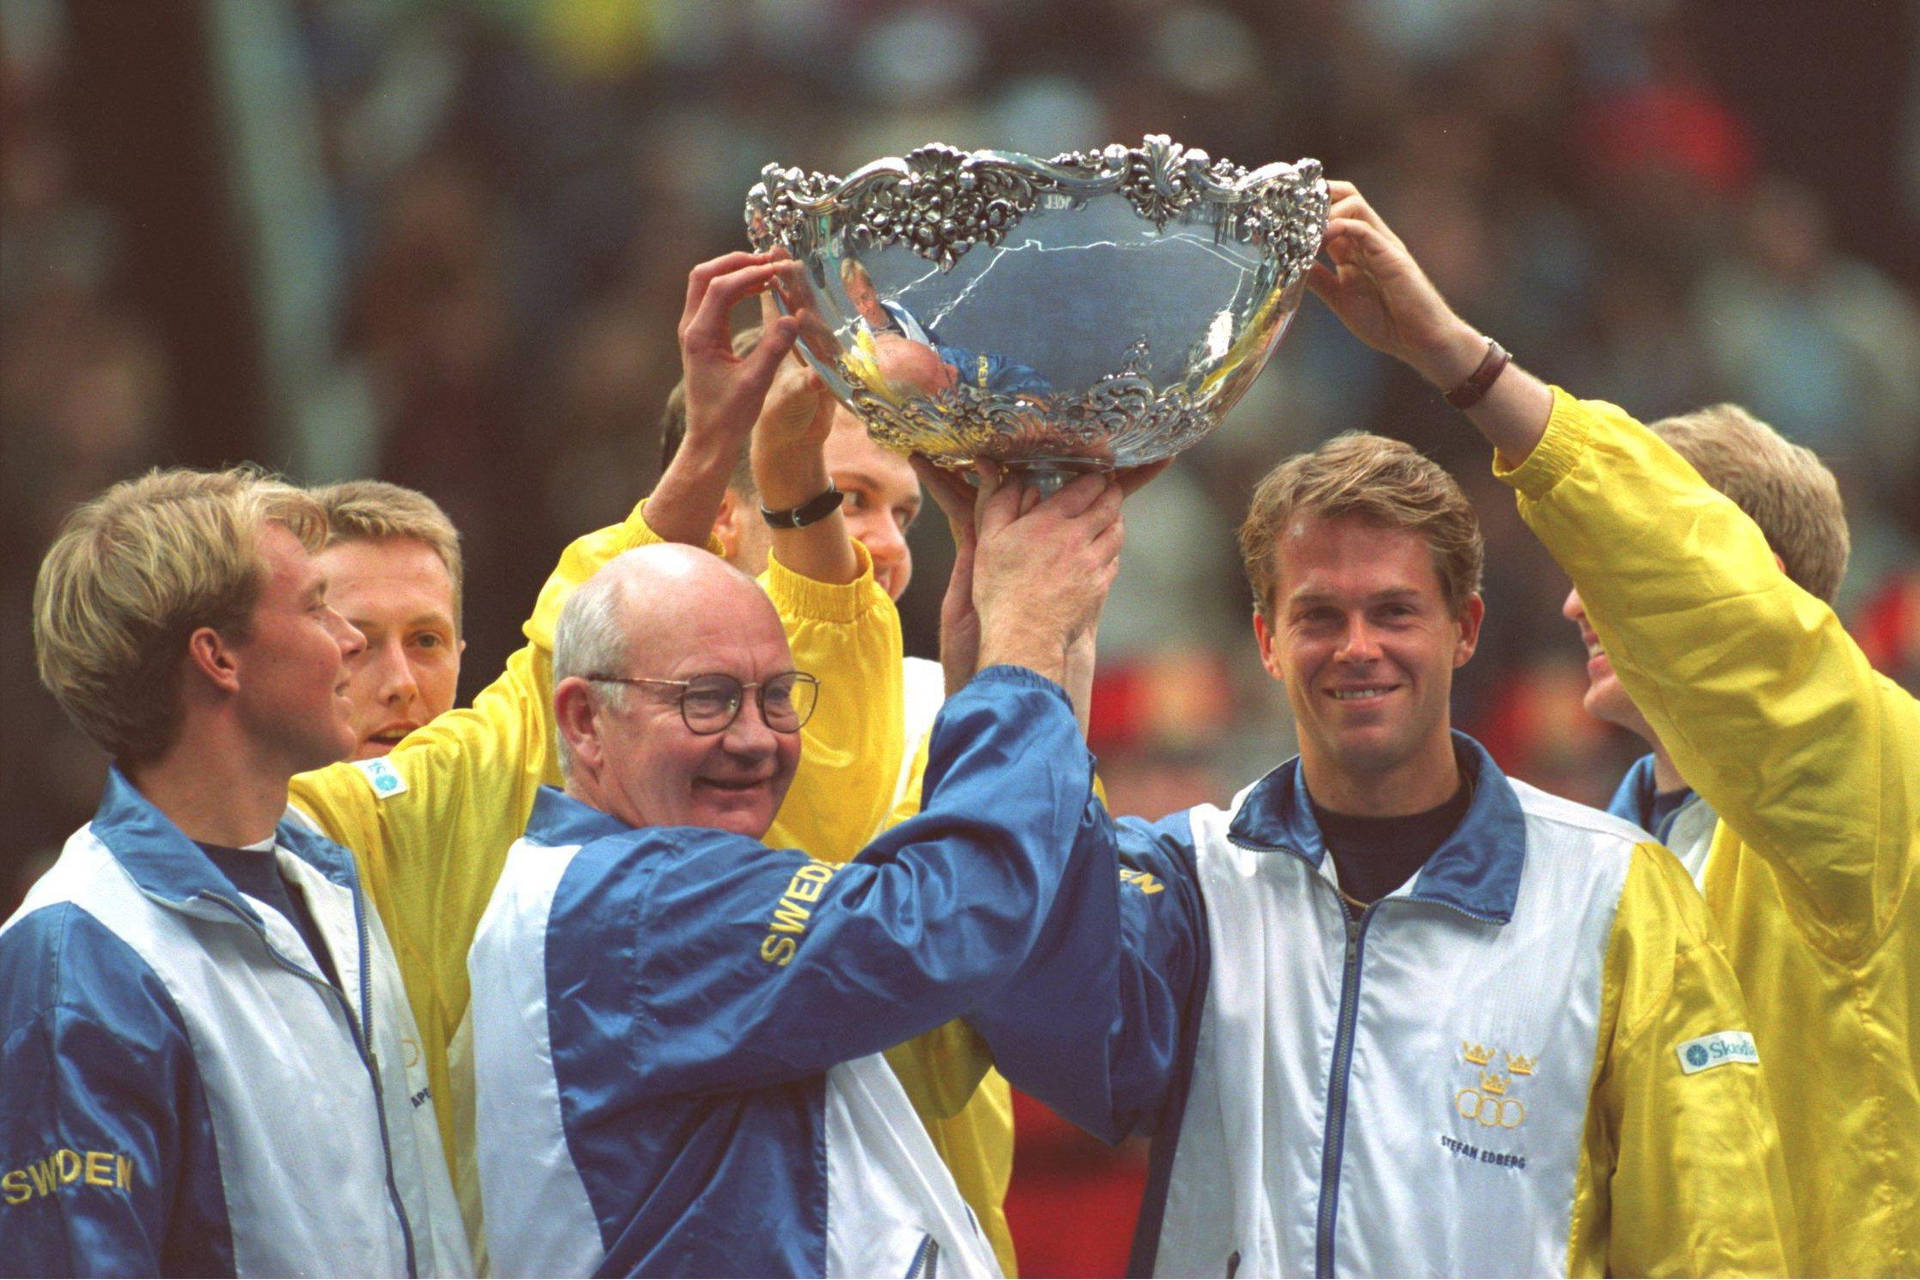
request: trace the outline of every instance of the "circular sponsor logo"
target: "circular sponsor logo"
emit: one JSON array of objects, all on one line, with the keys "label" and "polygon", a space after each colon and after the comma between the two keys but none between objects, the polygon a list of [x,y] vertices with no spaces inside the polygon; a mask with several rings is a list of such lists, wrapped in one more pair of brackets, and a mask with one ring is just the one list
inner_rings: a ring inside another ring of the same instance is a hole
[{"label": "circular sponsor logo", "polygon": [[1687,1053],[1687,1059],[1689,1064],[1695,1067],[1705,1066],[1709,1058],[1709,1054],[1703,1046],[1695,1045],[1688,1048]]}]

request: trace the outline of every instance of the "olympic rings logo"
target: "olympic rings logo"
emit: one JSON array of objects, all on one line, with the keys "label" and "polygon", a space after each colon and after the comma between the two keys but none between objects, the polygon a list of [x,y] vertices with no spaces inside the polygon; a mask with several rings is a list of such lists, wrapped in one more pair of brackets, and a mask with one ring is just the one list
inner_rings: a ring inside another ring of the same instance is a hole
[{"label": "olympic rings logo", "polygon": [[1486,1127],[1514,1129],[1524,1122],[1526,1111],[1525,1104],[1516,1098],[1486,1094],[1476,1089],[1468,1088],[1457,1092],[1455,1100],[1456,1111],[1461,1117],[1476,1121]]}]

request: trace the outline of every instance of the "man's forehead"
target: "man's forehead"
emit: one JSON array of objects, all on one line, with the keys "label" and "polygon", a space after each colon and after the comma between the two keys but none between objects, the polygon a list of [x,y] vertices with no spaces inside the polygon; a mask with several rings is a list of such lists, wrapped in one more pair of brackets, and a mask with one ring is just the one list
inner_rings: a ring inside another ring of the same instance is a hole
[{"label": "man's forehead", "polygon": [[292,531],[275,522],[267,522],[259,527],[256,537],[268,580],[302,591],[326,578],[324,567],[313,553],[309,552]]},{"label": "man's forehead", "polygon": [[1299,515],[1290,520],[1276,540],[1272,553],[1276,583],[1283,598],[1325,590],[1324,584],[1337,578],[1351,585],[1362,581],[1373,594],[1410,593],[1443,587],[1433,547],[1421,532],[1354,516]]},{"label": "man's forehead", "polygon": [[625,594],[624,623],[629,633],[629,651],[658,663],[684,665],[703,656],[741,655],[788,650],[785,632],[774,606],[757,584],[737,573],[680,577],[662,582],[633,581]]},{"label": "man's forehead", "polygon": [[825,450],[829,471],[845,470],[856,473],[870,481],[888,476],[904,486],[910,485],[917,494],[920,482],[907,459],[873,439],[862,422],[842,406],[835,413]]}]

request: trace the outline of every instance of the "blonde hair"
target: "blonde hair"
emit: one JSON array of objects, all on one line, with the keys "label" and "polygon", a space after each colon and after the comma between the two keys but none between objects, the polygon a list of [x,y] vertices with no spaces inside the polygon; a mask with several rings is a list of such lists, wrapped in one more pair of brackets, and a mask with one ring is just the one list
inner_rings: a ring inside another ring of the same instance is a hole
[{"label": "blonde hair", "polygon": [[447,569],[452,585],[453,620],[457,631],[461,625],[463,606],[463,561],[458,530],[442,508],[430,497],[416,490],[379,480],[353,480],[311,490],[325,513],[329,527],[327,546],[356,541],[377,542],[403,538],[418,541],[433,551]]},{"label": "blonde hair", "polygon": [[207,626],[243,640],[268,570],[258,536],[269,522],[286,528],[312,553],[325,545],[326,514],[311,495],[250,466],[221,471],[161,470],[116,485],[71,513],[40,565],[32,607],[38,677],[83,732],[117,761],[142,764],[167,750],[178,731],[180,670],[187,640],[195,630]]},{"label": "blonde hair", "polygon": [[1821,600],[1832,603],[1844,577],[1850,550],[1850,538],[1838,485],[1832,473],[1811,450],[1790,442],[1739,406],[1723,403],[1652,423],[1650,428],[1687,461],[1708,484],[1730,499],[1755,522],[1791,580]]},{"label": "blonde hair", "polygon": [[1270,620],[1276,586],[1275,546],[1292,520],[1302,516],[1324,519],[1353,516],[1382,527],[1419,533],[1427,541],[1449,610],[1455,617],[1480,588],[1484,546],[1476,514],[1457,482],[1440,466],[1402,442],[1364,433],[1343,433],[1309,453],[1294,456],[1275,467],[1258,484],[1237,537],[1256,610]]}]

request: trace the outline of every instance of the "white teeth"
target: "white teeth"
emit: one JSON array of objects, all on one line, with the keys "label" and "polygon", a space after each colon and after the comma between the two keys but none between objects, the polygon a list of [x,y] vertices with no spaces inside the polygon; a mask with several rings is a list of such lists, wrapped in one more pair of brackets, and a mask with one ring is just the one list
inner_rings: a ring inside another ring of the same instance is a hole
[{"label": "white teeth", "polygon": [[1337,700],[1354,700],[1384,695],[1391,691],[1386,688],[1369,688],[1371,689],[1348,690],[1337,690],[1331,691],[1333,697]]}]

